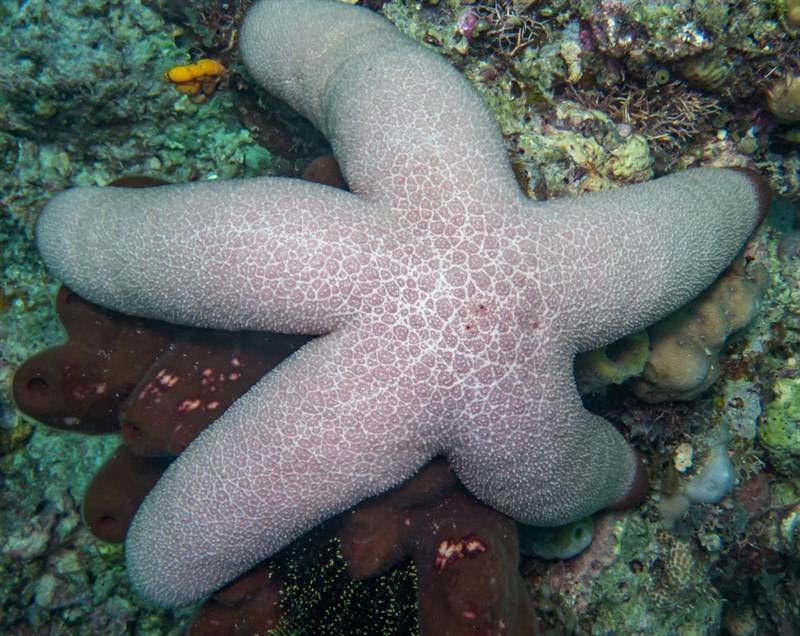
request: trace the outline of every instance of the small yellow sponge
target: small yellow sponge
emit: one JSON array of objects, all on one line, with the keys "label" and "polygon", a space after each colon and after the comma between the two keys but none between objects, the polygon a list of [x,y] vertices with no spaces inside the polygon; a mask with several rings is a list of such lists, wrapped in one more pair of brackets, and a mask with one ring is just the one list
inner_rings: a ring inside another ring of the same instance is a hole
[{"label": "small yellow sponge", "polygon": [[215,60],[203,59],[192,64],[173,67],[164,73],[165,80],[174,84],[176,89],[189,97],[196,103],[201,103],[216,90],[218,84],[225,74],[225,67]]}]

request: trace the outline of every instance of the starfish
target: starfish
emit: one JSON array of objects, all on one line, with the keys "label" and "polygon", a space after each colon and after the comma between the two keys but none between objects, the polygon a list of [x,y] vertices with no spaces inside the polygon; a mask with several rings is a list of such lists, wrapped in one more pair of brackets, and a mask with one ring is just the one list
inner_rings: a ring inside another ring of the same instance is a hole
[{"label": "starfish", "polygon": [[67,190],[48,203],[37,222],[37,246],[51,272],[88,300],[125,313],[195,326],[319,335],[262,379],[184,451],[169,468],[136,515],[126,541],[127,566],[135,588],[155,603],[177,607],[215,590],[320,522],[407,479],[434,456],[445,454],[464,485],[485,503],[523,523],[558,526],[605,507],[629,504],[640,498],[647,480],[636,454],[609,422],[583,409],[571,369],[576,352],[601,346],[653,322],[700,293],[733,258],[764,213],[766,188],[755,174],[735,169],[698,169],[617,190],[546,202],[529,201],[515,181],[496,123],[467,81],[440,56],[407,38],[379,16],[363,8],[329,0],[260,0],[249,10],[240,32],[241,54],[254,79],[312,121],[329,138],[351,191],[281,177],[218,181],[132,190],[90,187]]}]

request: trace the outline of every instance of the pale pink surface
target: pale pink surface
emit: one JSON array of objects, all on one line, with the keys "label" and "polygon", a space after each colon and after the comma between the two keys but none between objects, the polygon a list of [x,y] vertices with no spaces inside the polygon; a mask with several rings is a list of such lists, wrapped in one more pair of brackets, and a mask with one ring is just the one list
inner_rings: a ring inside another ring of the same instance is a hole
[{"label": "pale pink surface", "polygon": [[80,188],[59,195],[44,209],[37,228],[38,246],[52,272],[86,299],[126,313],[197,326],[322,334],[261,381],[194,442],[169,469],[137,514],[127,539],[127,563],[136,588],[162,605],[186,604],[218,588],[322,520],[408,478],[435,454],[446,453],[465,486],[489,505],[525,523],[557,526],[624,499],[636,473],[636,456],[608,422],[583,410],[572,376],[573,354],[611,341],[651,323],[696,295],[729,263],[758,220],[757,189],[742,171],[696,170],[617,191],[543,203],[526,200],[513,177],[496,124],[473,89],[451,66],[367,10],[327,0],[261,0],[250,10],[241,32],[242,54],[254,78],[312,120],[329,138],[353,193],[295,180],[268,178],[133,190]]}]

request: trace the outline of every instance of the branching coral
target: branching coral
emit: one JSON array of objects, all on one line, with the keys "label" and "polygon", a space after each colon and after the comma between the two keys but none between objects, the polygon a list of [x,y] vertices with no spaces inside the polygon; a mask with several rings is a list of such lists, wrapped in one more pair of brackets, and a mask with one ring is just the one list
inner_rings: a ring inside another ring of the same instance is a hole
[{"label": "branching coral", "polygon": [[489,5],[478,5],[475,10],[478,16],[488,23],[487,35],[495,39],[498,47],[502,52],[510,57],[514,56],[527,46],[538,44],[546,37],[546,30],[544,24],[536,19],[531,15],[517,8],[517,3],[510,0],[495,0]]},{"label": "branching coral", "polygon": [[689,88],[682,82],[673,80],[664,85],[641,86],[638,82],[629,81],[606,92],[596,89],[578,91],[570,89],[570,96],[584,106],[601,110],[616,120],[631,125],[634,131],[646,138],[653,152],[668,164],[700,134],[710,133],[716,128],[715,121],[724,110],[719,99],[705,95]]},{"label": "branching coral", "polygon": [[461,16],[456,26],[457,31],[468,41],[481,35],[485,36],[494,47],[505,56],[513,57],[528,46],[538,44],[547,38],[547,31],[545,25],[528,12],[528,6],[520,6],[521,4],[530,5],[531,3],[521,3],[510,0],[493,0],[486,3],[481,3],[468,7]]},{"label": "branching coral", "polygon": [[192,24],[196,24],[204,46],[225,51],[232,50],[235,46],[238,33],[238,26],[246,9],[252,4],[252,0],[235,0],[231,2],[218,2],[195,8],[195,3],[189,3],[187,10],[187,16]]},{"label": "branching coral", "polygon": [[218,54],[230,51],[235,47],[238,33],[238,26],[246,9],[252,4],[252,0],[204,0],[197,2],[182,0],[144,0],[143,4],[147,5],[172,22],[181,25],[181,32],[184,28],[193,36],[200,48]]}]

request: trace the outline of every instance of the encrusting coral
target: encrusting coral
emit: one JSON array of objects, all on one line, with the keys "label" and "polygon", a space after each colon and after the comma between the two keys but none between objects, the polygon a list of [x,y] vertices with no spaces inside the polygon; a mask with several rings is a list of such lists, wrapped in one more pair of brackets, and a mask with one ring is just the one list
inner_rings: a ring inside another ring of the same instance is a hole
[{"label": "encrusting coral", "polygon": [[773,397],[766,405],[758,429],[759,439],[766,449],[771,464],[781,475],[792,476],[800,473],[800,378],[796,377],[777,378],[772,387]]}]

